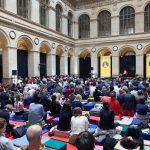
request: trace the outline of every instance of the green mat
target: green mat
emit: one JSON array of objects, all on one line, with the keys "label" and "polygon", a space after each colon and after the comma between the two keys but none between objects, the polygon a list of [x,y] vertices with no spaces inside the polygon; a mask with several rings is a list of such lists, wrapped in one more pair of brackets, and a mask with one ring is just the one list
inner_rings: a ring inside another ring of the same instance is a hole
[{"label": "green mat", "polygon": [[46,147],[58,150],[66,150],[66,143],[64,142],[59,141],[51,139],[49,140],[45,143],[44,142],[45,147]]}]

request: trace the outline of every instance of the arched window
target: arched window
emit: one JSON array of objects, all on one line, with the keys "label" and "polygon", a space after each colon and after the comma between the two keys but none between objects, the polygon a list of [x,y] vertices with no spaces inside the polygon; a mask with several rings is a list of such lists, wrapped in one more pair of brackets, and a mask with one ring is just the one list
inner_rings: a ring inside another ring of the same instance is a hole
[{"label": "arched window", "polygon": [[48,26],[48,19],[49,21],[48,16],[48,8],[49,0],[41,0],[39,1],[40,13],[40,24],[46,26]]},{"label": "arched window", "polygon": [[56,31],[61,32],[62,32],[62,8],[58,3],[56,6]]},{"label": "arched window", "polygon": [[84,14],[80,16],[79,19],[79,39],[84,38],[89,38],[90,36],[90,19],[88,15]]},{"label": "arched window", "polygon": [[0,0],[0,8],[4,8],[4,0]]},{"label": "arched window", "polygon": [[72,37],[72,17],[73,17],[71,12],[69,12],[68,15],[68,36]]},{"label": "arched window", "polygon": [[144,18],[144,30],[145,32],[150,31],[150,3],[145,7]]},{"label": "arched window", "polygon": [[105,10],[101,12],[100,12],[98,16],[98,35],[99,37],[104,36],[110,36],[111,34],[111,16],[110,12],[109,12]]},{"label": "arched window", "polygon": [[135,32],[135,12],[133,8],[129,6],[124,8],[123,8],[120,13],[120,34],[131,34]]},{"label": "arched window", "polygon": [[17,0],[17,14],[25,18],[28,18],[29,20],[30,16],[30,0]]}]

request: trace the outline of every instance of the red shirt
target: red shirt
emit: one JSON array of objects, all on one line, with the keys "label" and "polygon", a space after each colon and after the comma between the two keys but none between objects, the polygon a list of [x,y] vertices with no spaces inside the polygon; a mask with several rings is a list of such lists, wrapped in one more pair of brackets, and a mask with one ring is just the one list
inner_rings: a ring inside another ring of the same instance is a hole
[{"label": "red shirt", "polygon": [[115,116],[120,116],[121,117],[122,116],[122,112],[119,102],[115,99],[111,98],[111,100],[109,102],[110,107],[109,105],[110,109],[110,110],[114,111]]}]

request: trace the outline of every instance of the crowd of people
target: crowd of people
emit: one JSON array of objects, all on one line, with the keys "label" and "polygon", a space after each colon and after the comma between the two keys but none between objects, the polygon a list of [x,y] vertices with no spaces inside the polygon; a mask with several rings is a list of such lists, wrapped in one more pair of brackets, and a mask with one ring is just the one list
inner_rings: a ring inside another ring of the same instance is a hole
[{"label": "crowd of people", "polygon": [[[128,77],[120,78],[107,78],[109,79],[101,78],[88,78],[82,79],[77,76],[55,76],[51,77],[44,77],[41,79],[37,77],[32,78],[18,79],[18,83],[10,85],[5,86],[0,83],[0,150],[13,150],[14,148],[12,142],[3,135],[7,132],[12,132],[16,126],[9,124],[10,114],[14,114],[16,116],[21,116],[26,117],[27,124],[28,128],[26,134],[27,138],[30,144],[21,148],[23,150],[38,150],[45,149],[41,142],[42,126],[44,126],[47,116],[59,117],[59,124],[54,127],[61,131],[70,131],[69,141],[76,146],[78,150],[93,150],[95,143],[97,137],[101,135],[110,135],[115,132],[115,127],[118,125],[115,123],[115,119],[117,116],[120,120],[123,116],[131,116],[140,120],[143,124],[148,125],[150,121],[148,113],[150,111],[149,106],[147,103],[149,101],[150,93],[150,83],[149,79],[145,79],[140,77],[132,78],[126,78]],[[98,125],[94,133],[88,132],[88,127],[89,123],[88,116],[83,115],[84,107],[82,100],[94,99],[92,103],[97,104],[103,104],[99,114],[100,120]],[[135,129],[136,133],[140,132],[135,137],[132,131],[132,134],[129,127],[129,129],[120,142],[121,146],[127,149],[133,149],[139,146],[142,148],[143,144],[143,138],[142,140],[141,130]],[[28,112],[26,116],[24,115]]]}]

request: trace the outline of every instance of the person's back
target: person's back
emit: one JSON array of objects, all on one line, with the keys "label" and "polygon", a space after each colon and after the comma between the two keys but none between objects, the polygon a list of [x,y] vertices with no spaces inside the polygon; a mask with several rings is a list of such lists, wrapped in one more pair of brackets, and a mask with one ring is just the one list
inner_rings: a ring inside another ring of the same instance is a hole
[{"label": "person's back", "polygon": [[102,109],[100,112],[100,120],[99,125],[100,129],[106,130],[113,129],[114,129],[114,112],[113,111],[108,109],[109,110]]},{"label": "person's back", "polygon": [[31,103],[29,107],[29,111],[28,118],[29,122],[37,122],[42,121],[44,114],[44,109],[42,105],[41,104]]},{"label": "person's back", "polygon": [[57,101],[56,100],[56,95],[52,95],[52,101],[50,105],[50,111],[52,116],[56,116],[60,114],[61,106],[59,102]]}]

